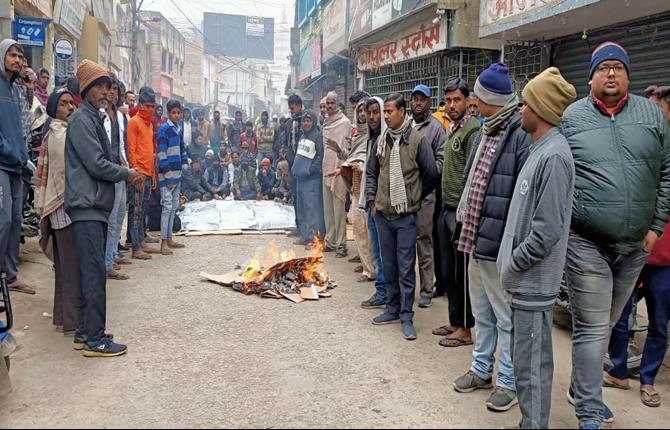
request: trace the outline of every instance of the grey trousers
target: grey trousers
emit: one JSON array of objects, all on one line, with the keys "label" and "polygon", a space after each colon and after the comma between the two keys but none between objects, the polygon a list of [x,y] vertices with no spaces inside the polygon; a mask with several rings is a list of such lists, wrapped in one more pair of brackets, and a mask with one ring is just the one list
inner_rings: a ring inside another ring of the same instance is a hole
[{"label": "grey trousers", "polygon": [[602,381],[603,365],[612,328],[621,315],[626,302],[630,299],[635,284],[648,257],[648,253],[641,249],[627,255],[614,253],[571,231],[568,244],[566,263],[566,276],[573,316],[573,327],[572,370],[571,387],[574,393],[576,415],[581,425],[590,424],[600,424],[602,420]]},{"label": "grey trousers", "polygon": [[420,292],[422,296],[432,297],[435,274],[435,268],[433,238],[433,223],[435,208],[435,192],[423,199],[421,208],[417,214],[417,220],[416,224],[417,230],[417,254],[419,266]]},{"label": "grey trousers", "polygon": [[512,353],[517,395],[522,416],[520,429],[548,428],[550,414],[553,371],[552,329],[553,309],[543,310],[526,310],[512,307],[513,328],[512,333]]},{"label": "grey trousers", "polygon": [[5,272],[8,283],[12,283],[17,278],[18,270],[22,218],[23,192],[21,174],[0,170],[0,271]]}]

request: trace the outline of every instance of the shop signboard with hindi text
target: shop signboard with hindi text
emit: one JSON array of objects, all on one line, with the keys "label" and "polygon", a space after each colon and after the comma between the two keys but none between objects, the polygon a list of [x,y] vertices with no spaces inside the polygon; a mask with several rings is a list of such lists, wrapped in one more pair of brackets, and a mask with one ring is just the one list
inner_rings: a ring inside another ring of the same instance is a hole
[{"label": "shop signboard with hindi text", "polygon": [[430,22],[417,24],[405,31],[388,37],[383,41],[359,52],[357,56],[358,69],[362,71],[367,70],[375,70],[384,65],[406,61],[434,53],[447,48],[447,36],[446,20],[442,20],[436,24]]},{"label": "shop signboard with hindi text", "polygon": [[568,11],[595,3],[601,0],[481,0],[480,7],[479,24],[480,28],[479,33],[480,38],[492,35]]},{"label": "shop signboard with hindi text", "polygon": [[314,39],[312,51],[312,68],[310,76],[313,79],[321,75],[322,57],[322,42],[321,35],[315,35]]},{"label": "shop signboard with hindi text", "polygon": [[434,2],[434,0],[350,0],[349,6],[351,15],[350,18],[349,40],[355,40],[399,18]]},{"label": "shop signboard with hindi text", "polygon": [[325,62],[340,52],[348,48],[348,40],[346,36],[346,12],[347,0],[331,0],[324,13],[323,26],[323,45],[322,43],[323,50],[322,57]]}]

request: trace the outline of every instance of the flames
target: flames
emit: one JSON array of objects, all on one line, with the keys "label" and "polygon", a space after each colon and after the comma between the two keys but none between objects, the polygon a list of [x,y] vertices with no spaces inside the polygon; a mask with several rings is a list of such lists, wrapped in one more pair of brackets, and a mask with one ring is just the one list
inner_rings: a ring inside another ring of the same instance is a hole
[{"label": "flames", "polygon": [[[297,259],[296,253],[291,250],[284,250],[280,251],[276,243],[272,241],[269,246],[264,257],[257,252],[253,254],[246,268],[241,275],[244,280],[243,284],[248,287],[251,284],[259,284],[264,282],[264,280],[272,276],[271,269],[281,263],[285,263]],[[296,281],[312,283],[319,285],[326,284],[329,280],[328,274],[323,268],[323,254],[324,246],[322,241],[314,235],[312,248],[310,252],[312,258],[306,259],[307,263],[295,268],[299,273],[294,273]]]}]

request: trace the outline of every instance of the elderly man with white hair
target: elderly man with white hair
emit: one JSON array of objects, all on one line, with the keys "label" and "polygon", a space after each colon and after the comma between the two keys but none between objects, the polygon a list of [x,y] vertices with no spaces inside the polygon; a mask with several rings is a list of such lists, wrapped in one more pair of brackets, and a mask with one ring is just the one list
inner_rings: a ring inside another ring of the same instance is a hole
[{"label": "elderly man with white hair", "polygon": [[[347,257],[346,236],[346,222],[345,199],[347,188],[341,176],[323,178],[323,189],[324,213],[326,226],[325,251],[337,251],[336,258]],[[337,106],[337,93],[331,90],[326,97],[326,108],[327,116],[324,121],[323,128],[323,136],[326,146],[329,150],[325,152],[323,162],[323,172],[331,172],[338,168],[342,162],[338,157],[338,153],[344,150],[348,150],[351,142],[352,128],[351,122]]]}]

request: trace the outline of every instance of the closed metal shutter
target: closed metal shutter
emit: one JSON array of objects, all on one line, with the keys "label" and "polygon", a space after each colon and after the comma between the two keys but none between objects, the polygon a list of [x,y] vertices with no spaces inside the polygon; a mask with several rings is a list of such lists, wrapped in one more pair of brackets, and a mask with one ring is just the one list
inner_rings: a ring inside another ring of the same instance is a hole
[{"label": "closed metal shutter", "polygon": [[587,38],[583,41],[581,33],[573,35],[551,42],[551,63],[559,68],[564,77],[576,87],[579,97],[583,97],[589,94],[590,88],[588,84],[590,59],[593,49],[604,41],[611,40],[620,43],[628,51],[631,66],[630,75],[630,92],[638,95],[644,95],[644,91],[648,86],[657,84],[666,85],[670,84],[670,76],[666,73],[670,67],[670,12],[626,22],[587,32]]},{"label": "closed metal shutter", "polygon": [[365,73],[364,89],[372,95],[384,98],[390,94],[397,92],[402,94],[408,101],[414,87],[419,84],[426,84],[431,90],[434,108],[439,104],[438,95],[440,68],[440,61],[441,53],[431,55],[417,59],[390,65],[384,66],[375,71],[369,71]]}]

